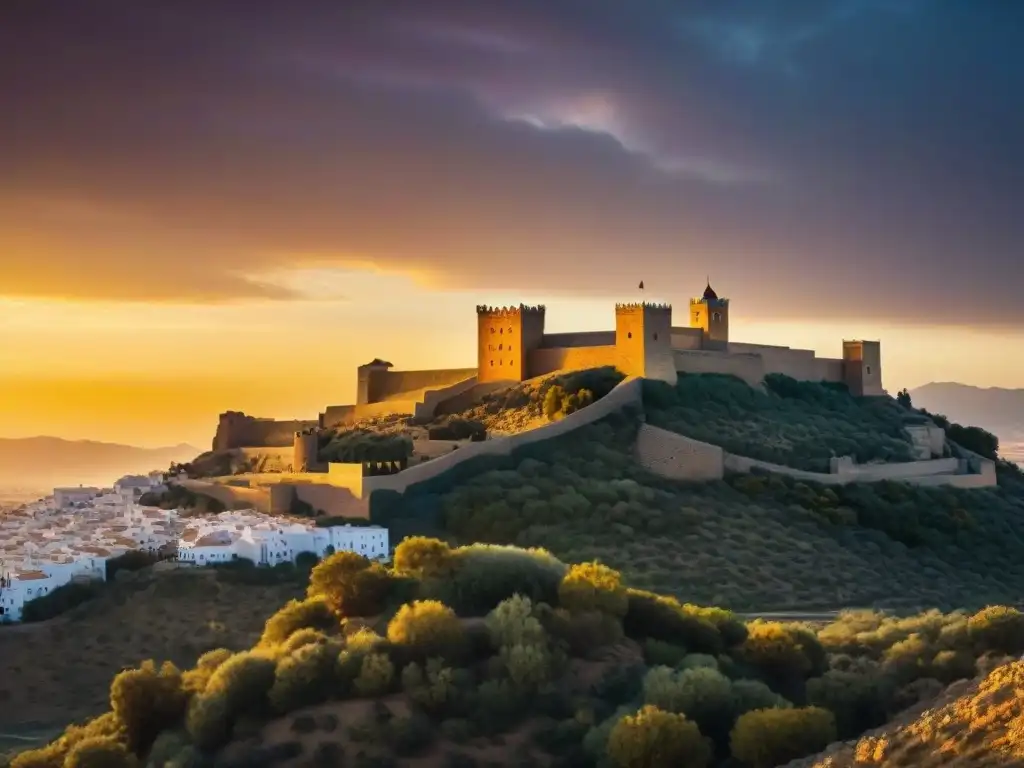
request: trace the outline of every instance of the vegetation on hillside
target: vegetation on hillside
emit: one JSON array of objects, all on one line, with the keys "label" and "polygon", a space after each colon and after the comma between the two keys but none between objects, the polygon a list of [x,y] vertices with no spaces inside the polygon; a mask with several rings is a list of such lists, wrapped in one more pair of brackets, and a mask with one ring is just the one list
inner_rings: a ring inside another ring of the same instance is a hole
[{"label": "vegetation on hillside", "polygon": [[413,442],[407,435],[392,432],[382,433],[365,428],[354,428],[327,433],[321,440],[318,453],[320,462],[358,463],[371,462],[406,462],[413,454]]},{"label": "vegetation on hillside", "polygon": [[805,609],[857,605],[895,608],[940,607],[947,609],[1016,601],[1024,586],[1024,486],[1007,483],[992,489],[929,488],[894,482],[826,487],[773,475],[730,475],[725,481],[687,484],[654,477],[637,464],[630,449],[636,430],[635,415],[626,411],[547,442],[521,447],[508,457],[487,456],[468,461],[451,472],[398,494],[374,495],[373,521],[390,526],[394,542],[407,532],[443,533],[459,543],[485,542],[545,547],[569,562],[598,558],[621,571],[631,583],[689,600],[741,610]]},{"label": "vegetation on hillside", "polygon": [[725,610],[700,607],[625,586],[619,573],[597,562],[568,566],[545,551],[481,545],[453,549],[438,540],[411,537],[398,547],[391,570],[348,551],[332,555],[313,569],[306,599],[290,601],[267,621],[260,639],[248,651],[208,650],[191,669],[149,660],[112,678],[109,712],[68,729],[50,744],[15,756],[10,768],[65,766],[267,766],[298,758],[306,765],[392,765],[428,754],[445,765],[517,764],[629,768],[738,766],[767,768],[820,751],[836,740],[853,738],[909,707],[935,697],[946,683],[968,677],[1024,651],[1024,615],[1013,609],[992,607],[971,615],[930,613],[909,619],[893,619],[870,613],[851,614],[817,632],[804,625],[759,621],[744,623]]},{"label": "vegetation on hillside", "polygon": [[830,457],[852,455],[858,463],[909,461],[913,459],[912,445],[903,427],[916,419],[894,401],[886,398],[854,398],[842,384],[803,382],[778,374],[766,376],[764,390],[753,388],[734,376],[680,374],[676,387],[657,381],[644,381],[644,401],[649,423],[718,446],[734,454],[811,471],[828,472]]},{"label": "vegetation on hillside", "polygon": [[167,510],[183,510],[200,514],[218,514],[226,510],[225,504],[216,499],[208,496],[197,494],[180,485],[170,485],[163,491],[150,491],[142,494],[138,501],[139,505],[155,507]]},{"label": "vegetation on hillside", "polygon": [[557,420],[605,396],[626,377],[616,369],[610,366],[547,376],[514,385],[485,395],[472,407],[458,413],[439,416],[437,423],[442,423],[452,416],[463,420],[482,424],[488,431],[512,433],[539,426],[547,421]]}]

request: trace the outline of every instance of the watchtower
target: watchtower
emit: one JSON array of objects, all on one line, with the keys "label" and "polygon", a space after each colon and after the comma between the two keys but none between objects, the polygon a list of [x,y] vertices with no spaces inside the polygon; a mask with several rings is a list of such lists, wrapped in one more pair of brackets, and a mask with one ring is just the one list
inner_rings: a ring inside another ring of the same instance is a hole
[{"label": "watchtower", "polygon": [[374,360],[357,368],[357,404],[361,405],[378,402],[382,399],[382,394],[384,390],[383,381],[393,364],[376,357]]},{"label": "watchtower", "polygon": [[662,380],[674,385],[677,381],[677,374],[671,345],[672,305],[664,304],[632,303],[628,304],[616,304],[616,348],[619,370],[628,376],[636,376]]},{"label": "watchtower", "polygon": [[690,299],[690,327],[703,329],[705,346],[711,348],[727,346],[729,339],[729,300],[718,297],[708,281],[702,297]]},{"label": "watchtower", "polygon": [[247,445],[254,419],[243,412],[235,411],[227,411],[219,414],[218,426],[213,441],[212,450],[216,452],[232,450]]},{"label": "watchtower", "polygon": [[517,382],[530,378],[529,353],[540,347],[543,341],[546,309],[543,305],[531,306],[521,305],[505,307],[477,306],[478,324],[478,382],[511,381]]},{"label": "watchtower", "polygon": [[843,340],[843,365],[844,379],[851,393],[856,396],[882,396],[886,393],[882,385],[880,341]]},{"label": "watchtower", "polygon": [[318,456],[319,428],[309,428],[301,431],[296,431],[294,436],[292,470],[294,472],[312,472],[319,461]]}]

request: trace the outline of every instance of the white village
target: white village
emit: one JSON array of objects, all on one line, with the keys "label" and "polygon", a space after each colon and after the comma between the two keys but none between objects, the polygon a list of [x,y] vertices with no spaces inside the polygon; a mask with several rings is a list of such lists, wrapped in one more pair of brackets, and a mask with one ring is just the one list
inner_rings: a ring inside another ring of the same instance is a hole
[{"label": "white village", "polygon": [[0,518],[0,623],[20,622],[25,604],[73,581],[106,580],[108,561],[135,550],[163,557],[177,567],[198,567],[245,560],[262,567],[295,561],[304,552],[320,558],[337,551],[353,551],[375,560],[388,557],[389,544],[387,528],[346,524],[320,528],[311,521],[289,516],[269,515],[253,510],[235,510],[206,515],[139,504],[144,493],[164,491],[164,472],[122,477],[110,488],[84,487],[55,488],[52,495],[5,511]]}]

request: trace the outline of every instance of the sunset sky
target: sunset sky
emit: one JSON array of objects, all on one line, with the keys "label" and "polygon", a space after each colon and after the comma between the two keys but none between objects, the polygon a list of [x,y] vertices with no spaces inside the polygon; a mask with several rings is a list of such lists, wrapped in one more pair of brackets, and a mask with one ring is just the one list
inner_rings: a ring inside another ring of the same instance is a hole
[{"label": "sunset sky", "polygon": [[473,366],[476,303],[547,303],[550,330],[610,329],[615,300],[635,300],[641,278],[649,298],[671,301],[684,325],[687,298],[703,291],[705,276],[731,303],[733,339],[805,347],[840,357],[842,338],[881,338],[885,385],[891,392],[935,380],[1024,388],[1024,48],[1020,44],[1024,3],[981,0],[640,0],[367,1],[157,0],[2,0],[0,24],[0,436],[52,435],[157,445],[210,442],[218,412],[230,408],[265,416],[313,418],[325,406],[354,400],[355,366],[379,355],[401,368]]}]

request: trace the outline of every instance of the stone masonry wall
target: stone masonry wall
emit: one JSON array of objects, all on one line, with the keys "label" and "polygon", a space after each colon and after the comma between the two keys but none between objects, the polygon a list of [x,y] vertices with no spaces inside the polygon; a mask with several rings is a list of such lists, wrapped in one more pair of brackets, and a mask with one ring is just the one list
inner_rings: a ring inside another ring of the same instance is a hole
[{"label": "stone masonry wall", "polygon": [[582,370],[607,366],[616,366],[618,362],[617,346],[613,345],[585,347],[560,347],[535,349],[527,354],[528,370],[530,378],[544,375],[561,370]]},{"label": "stone masonry wall", "polygon": [[638,462],[646,469],[657,475],[676,480],[720,480],[724,475],[724,453],[721,448],[656,427],[644,423],[638,431],[635,452]]}]

